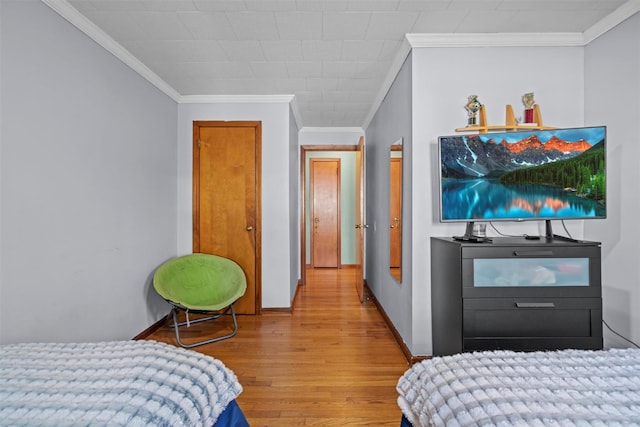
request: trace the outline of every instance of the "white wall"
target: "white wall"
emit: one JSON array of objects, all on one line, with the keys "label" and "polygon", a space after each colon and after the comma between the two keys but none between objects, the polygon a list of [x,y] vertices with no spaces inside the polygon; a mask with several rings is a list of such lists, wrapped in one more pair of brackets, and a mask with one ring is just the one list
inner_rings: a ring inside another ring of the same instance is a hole
[{"label": "white wall", "polygon": [[[605,221],[585,221],[585,235],[590,239],[602,241],[603,263],[602,267],[604,320],[616,331],[640,345],[640,223],[638,217],[640,210],[640,193],[637,187],[640,182],[640,169],[637,162],[640,157],[640,102],[640,14],[637,14],[586,46],[585,55],[585,124],[590,125],[607,125],[607,174],[608,216]],[[605,329],[605,347],[628,347],[627,343]]]},{"label": "white wall", "polygon": [[[366,152],[365,156],[367,181],[366,202],[366,222],[369,226],[366,230],[366,278],[369,287],[409,349],[413,348],[412,319],[413,278],[412,273],[412,243],[415,238],[412,229],[416,220],[412,215],[413,196],[411,191],[415,186],[422,187],[421,183],[412,182],[412,172],[415,167],[413,151],[415,141],[412,137],[412,63],[410,54],[398,74],[366,131]],[[390,251],[390,238],[389,234],[390,216],[390,148],[399,139],[403,139],[402,242],[402,279],[400,284],[389,273]]]},{"label": "white wall", "polygon": [[93,341],[131,338],[167,313],[165,304],[151,288],[151,276],[158,265],[176,253],[176,103],[39,1],[3,1],[1,5],[1,151],[1,205],[0,342],[39,341]]},{"label": "white wall", "polygon": [[177,224],[178,254],[192,253],[192,162],[193,120],[262,121],[262,308],[290,308],[292,299],[291,290],[296,288],[293,283],[291,260],[296,258],[291,255],[291,239],[298,237],[291,235],[290,221],[297,221],[297,218],[290,218],[290,156],[290,124],[289,103],[183,103],[178,106],[178,215]]},{"label": "white wall", "polygon": [[325,145],[357,145],[359,142],[359,138],[364,135],[364,131],[360,128],[311,128],[307,127],[300,130],[299,137],[299,144],[302,146]]}]

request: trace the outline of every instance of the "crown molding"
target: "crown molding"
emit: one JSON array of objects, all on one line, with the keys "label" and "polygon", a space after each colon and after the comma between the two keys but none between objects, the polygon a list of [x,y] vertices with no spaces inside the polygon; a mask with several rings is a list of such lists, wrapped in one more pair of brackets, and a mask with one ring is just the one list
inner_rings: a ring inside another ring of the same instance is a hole
[{"label": "crown molding", "polygon": [[448,48],[457,47],[555,47],[581,46],[584,44],[582,33],[456,33],[452,34],[442,33],[432,33],[430,34],[407,34],[406,39],[412,48],[437,47],[444,47]]},{"label": "crown molding", "polygon": [[305,127],[300,130],[301,133],[351,133],[364,134],[363,128],[357,127]]},{"label": "crown molding", "polygon": [[586,45],[607,32],[616,26],[637,13],[640,12],[640,0],[628,0],[624,4],[588,29],[583,34],[584,44]]},{"label": "crown molding", "polygon": [[190,95],[180,96],[178,100],[179,103],[213,103],[211,104],[220,103],[291,103],[295,96],[291,94],[285,94],[283,95]]},{"label": "crown molding", "polygon": [[98,27],[80,13],[65,0],[40,0],[45,4],[116,57],[172,99],[178,101],[180,94],[121,45],[114,40]]}]

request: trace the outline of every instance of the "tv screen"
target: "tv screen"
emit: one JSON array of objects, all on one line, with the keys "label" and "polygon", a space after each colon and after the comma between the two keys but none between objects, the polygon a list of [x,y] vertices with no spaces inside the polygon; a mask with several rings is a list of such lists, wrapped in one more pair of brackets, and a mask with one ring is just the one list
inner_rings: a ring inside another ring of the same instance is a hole
[{"label": "tv screen", "polygon": [[440,183],[440,221],[447,222],[548,220],[606,218],[606,184],[605,161],[606,126],[567,129],[514,131],[501,133],[467,134],[439,137]]}]

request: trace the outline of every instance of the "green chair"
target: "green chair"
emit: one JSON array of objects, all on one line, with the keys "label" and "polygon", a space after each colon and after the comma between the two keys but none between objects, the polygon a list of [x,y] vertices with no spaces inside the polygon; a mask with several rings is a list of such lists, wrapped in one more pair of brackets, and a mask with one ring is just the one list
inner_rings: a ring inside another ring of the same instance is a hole
[{"label": "green chair", "polygon": [[[236,262],[220,256],[207,254],[195,253],[171,259],[160,266],[156,271],[153,278],[153,285],[157,293],[172,305],[171,314],[178,344],[186,349],[218,341],[232,337],[237,333],[238,328],[237,321],[233,305],[246,291],[246,277],[242,269]],[[217,319],[228,312],[230,311],[234,326],[233,331],[229,334],[189,344],[182,343],[180,336],[180,327],[196,323]],[[190,312],[195,313],[216,314],[190,321],[188,317]],[[188,321],[178,323],[177,314],[179,310],[185,311]]]}]

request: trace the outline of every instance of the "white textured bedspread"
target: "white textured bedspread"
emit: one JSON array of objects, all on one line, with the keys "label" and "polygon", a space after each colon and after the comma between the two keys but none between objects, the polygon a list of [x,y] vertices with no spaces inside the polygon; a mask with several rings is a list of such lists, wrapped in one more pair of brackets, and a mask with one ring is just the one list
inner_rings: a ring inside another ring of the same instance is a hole
[{"label": "white textured bedspread", "polygon": [[219,415],[242,391],[235,375],[218,360],[196,352],[153,341],[120,341],[116,342],[71,344],[20,344],[0,346],[0,426],[23,426],[41,425],[50,426],[86,426],[90,425],[127,426],[212,426]]},{"label": "white textured bedspread", "polygon": [[480,426],[640,426],[640,349],[614,349],[603,351],[568,350],[553,352],[518,352],[502,351],[466,353],[426,360],[411,367],[400,379],[397,386],[399,394],[398,403],[405,417],[415,426]]}]

